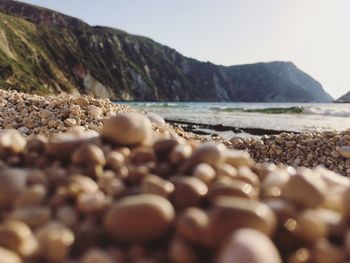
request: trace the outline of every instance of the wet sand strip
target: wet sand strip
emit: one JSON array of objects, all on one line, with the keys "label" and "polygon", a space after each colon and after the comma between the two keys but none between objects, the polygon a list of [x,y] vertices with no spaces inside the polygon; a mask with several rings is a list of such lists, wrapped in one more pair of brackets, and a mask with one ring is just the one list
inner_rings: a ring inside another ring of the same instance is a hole
[{"label": "wet sand strip", "polygon": [[[210,133],[200,130],[201,129],[207,129],[220,132],[229,131],[231,131],[235,133],[246,133],[257,136],[268,135],[277,135],[282,133],[284,132],[289,133],[292,131],[281,130],[277,130],[258,128],[253,128],[247,127],[243,128],[239,128],[231,126],[227,126],[222,124],[208,124],[198,123],[180,120],[168,119],[166,117],[165,121],[171,124],[176,126],[180,126],[187,132],[191,132],[196,134],[205,135],[210,135]],[[292,132],[295,134],[299,134],[299,132]]]}]

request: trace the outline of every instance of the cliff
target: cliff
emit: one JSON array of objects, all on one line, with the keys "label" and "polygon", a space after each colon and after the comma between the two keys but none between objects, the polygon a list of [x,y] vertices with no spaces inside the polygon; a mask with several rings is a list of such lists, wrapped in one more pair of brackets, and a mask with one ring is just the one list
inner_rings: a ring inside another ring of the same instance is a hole
[{"label": "cliff", "polygon": [[89,25],[81,20],[50,10],[10,0],[0,0],[0,88],[15,89],[27,92],[46,94],[63,92],[85,94],[121,100],[142,100],[245,101],[304,102],[309,101],[328,102],[333,99],[326,93],[318,82],[289,62],[275,62],[226,67],[185,57],[173,49],[145,37],[133,35],[117,29]]}]

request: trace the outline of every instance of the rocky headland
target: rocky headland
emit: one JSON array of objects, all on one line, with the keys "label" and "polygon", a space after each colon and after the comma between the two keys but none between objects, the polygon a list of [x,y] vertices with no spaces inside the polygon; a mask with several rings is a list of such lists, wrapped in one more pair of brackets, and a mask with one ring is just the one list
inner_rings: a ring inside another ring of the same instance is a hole
[{"label": "rocky headland", "polygon": [[348,92],[336,100],[335,102],[340,103],[350,103],[350,91]]},{"label": "rocky headland", "polygon": [[333,100],[324,90],[320,83],[299,69],[292,62],[273,62],[234,66],[223,66],[197,60],[183,56],[175,50],[145,37],[133,35],[121,30],[98,26],[91,26],[81,20],[47,9],[11,0],[0,0],[0,87],[25,92],[45,94],[57,94],[61,93],[82,94],[119,100],[178,101],[217,101],[262,102],[329,102]]}]

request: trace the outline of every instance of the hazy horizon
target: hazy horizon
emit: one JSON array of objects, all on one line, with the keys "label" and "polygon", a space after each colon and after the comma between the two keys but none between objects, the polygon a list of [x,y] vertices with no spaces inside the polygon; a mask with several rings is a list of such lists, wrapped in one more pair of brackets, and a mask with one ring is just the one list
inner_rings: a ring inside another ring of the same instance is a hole
[{"label": "hazy horizon", "polygon": [[350,90],[350,77],[348,73],[350,66],[350,17],[345,12],[350,9],[350,1],[344,0],[329,1],[325,0],[282,0],[278,2],[271,0],[220,0],[215,2],[210,0],[195,0],[189,1],[181,0],[174,2],[169,0],[139,1],[134,0],[128,1],[108,0],[88,2],[81,0],[70,1],[24,0],[25,2],[45,7],[79,18],[92,25],[108,26],[124,30],[130,33],[148,37],[160,43],[175,49],[183,55],[200,60],[228,66],[242,64],[272,61],[292,61],[296,66],[310,75],[320,82],[326,91],[336,99]]}]

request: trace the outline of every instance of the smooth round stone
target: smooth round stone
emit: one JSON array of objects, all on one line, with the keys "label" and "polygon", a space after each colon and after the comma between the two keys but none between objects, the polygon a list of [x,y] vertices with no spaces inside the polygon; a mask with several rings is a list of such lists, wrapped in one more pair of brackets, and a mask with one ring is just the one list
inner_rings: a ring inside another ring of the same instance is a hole
[{"label": "smooth round stone", "polygon": [[282,189],[282,196],[286,199],[294,203],[303,207],[312,208],[318,207],[324,202],[327,186],[323,179],[316,173],[311,170],[307,168],[300,168],[297,170],[297,174],[292,176]]},{"label": "smooth round stone", "polygon": [[329,231],[327,226],[321,219],[316,210],[307,209],[300,214],[296,217],[296,225],[294,229],[290,229],[290,231],[302,240],[306,241],[311,243],[316,241],[327,236]]},{"label": "smooth round stone", "polygon": [[13,129],[11,129],[7,130],[1,131],[0,136],[0,153],[5,153],[16,154],[22,152],[25,148],[26,144],[26,140],[25,139],[18,131]]},{"label": "smooth round stone", "polygon": [[153,194],[162,196],[166,198],[168,198],[174,191],[174,185],[170,182],[159,177],[154,175],[149,175],[142,181],[141,188],[142,192],[146,194]]},{"label": "smooth round stone", "polygon": [[255,199],[257,196],[257,192],[252,185],[249,184],[238,180],[230,180],[226,181],[222,180],[223,181],[216,181],[209,186],[208,199],[214,201],[217,197],[222,196],[232,196],[250,199]]},{"label": "smooth round stone", "polygon": [[70,229],[59,223],[53,222],[44,225],[37,229],[35,235],[39,243],[39,249],[38,251],[41,256],[49,262],[62,262],[66,259],[69,254],[70,249],[73,244],[75,239],[74,234]]},{"label": "smooth round stone", "polygon": [[338,147],[337,149],[341,156],[345,157],[346,158],[350,158],[350,146],[340,146],[342,147]]},{"label": "smooth round stone", "polygon": [[77,164],[94,165],[104,165],[106,162],[104,154],[102,150],[97,146],[93,144],[87,144],[80,147],[76,150],[74,152],[72,156],[72,159],[73,163]]},{"label": "smooth round stone", "polygon": [[114,143],[121,145],[142,145],[146,143],[150,138],[152,134],[152,126],[150,120],[145,116],[141,114],[137,113],[121,113],[105,121],[102,131],[102,136]]},{"label": "smooth round stone", "polygon": [[219,163],[223,160],[223,154],[225,147],[224,145],[210,142],[209,143],[205,143],[200,145],[192,154],[189,158],[183,165],[180,170],[185,173],[190,171],[193,167],[200,163],[205,163],[209,165],[214,166]]},{"label": "smooth round stone", "polygon": [[78,98],[74,98],[73,101],[76,104],[82,107],[88,106],[90,104],[88,99],[83,97],[76,97]]},{"label": "smooth round stone", "polygon": [[176,208],[181,209],[186,208],[192,206],[199,206],[208,191],[207,185],[199,179],[194,177],[181,176],[177,176],[172,179],[173,184],[175,185],[175,189],[172,195],[172,202]]},{"label": "smooth round stone", "polygon": [[282,263],[281,258],[277,249],[271,240],[267,236],[260,232],[256,230],[252,229],[241,229],[234,232],[222,250],[218,257],[218,263],[249,263]]},{"label": "smooth round stone", "polygon": [[164,119],[162,117],[155,113],[151,112],[147,112],[146,114],[148,118],[149,118],[151,122],[159,125],[165,125],[166,123]]},{"label": "smooth round stone", "polygon": [[12,220],[6,220],[0,227],[0,246],[5,247],[14,251],[25,257],[28,257],[34,254],[37,249],[37,242],[35,239],[31,230],[27,225],[20,221]]},{"label": "smooth round stone", "polygon": [[203,244],[203,236],[204,232],[207,227],[208,223],[208,215],[202,210],[196,207],[190,207],[183,212],[179,217],[177,221],[177,234],[182,238],[187,241],[199,244]]},{"label": "smooth round stone", "polygon": [[25,171],[21,169],[16,169],[8,168],[10,169],[6,169],[0,170],[0,207],[3,207],[11,205],[14,200],[23,192],[25,191],[26,187],[26,183],[27,175]]},{"label": "smooth round stone", "polygon": [[205,163],[201,163],[196,166],[193,171],[193,176],[201,180],[205,183],[207,184],[214,180],[216,175],[216,173],[214,169],[209,165]]},{"label": "smooth round stone", "polygon": [[254,163],[254,162],[250,157],[249,153],[248,153],[244,151],[230,150],[226,150],[223,155],[224,155],[224,162],[230,164],[236,168],[240,167],[241,166],[251,167]]},{"label": "smooth round stone", "polygon": [[206,236],[206,240],[208,244],[216,246],[222,241],[226,239],[231,232],[237,229],[246,227],[258,230],[267,235],[271,236],[275,230],[277,221],[274,212],[269,207],[262,203],[254,200],[236,197],[228,197],[218,197],[215,201],[213,207],[209,212],[209,221]]},{"label": "smooth round stone", "polygon": [[174,208],[168,200],[160,196],[148,194],[142,194],[140,195],[125,197],[113,205],[107,214],[104,219],[104,224],[109,234],[117,240],[124,242],[142,242],[156,240],[162,237],[168,231],[170,226],[174,219],[175,213]]},{"label": "smooth round stone", "polygon": [[21,263],[23,262],[21,258],[14,252],[10,250],[0,247],[0,262],[7,263]]},{"label": "smooth round stone", "polygon": [[64,122],[68,127],[72,127],[76,125],[77,123],[77,121],[73,118],[68,118],[64,120]]}]

